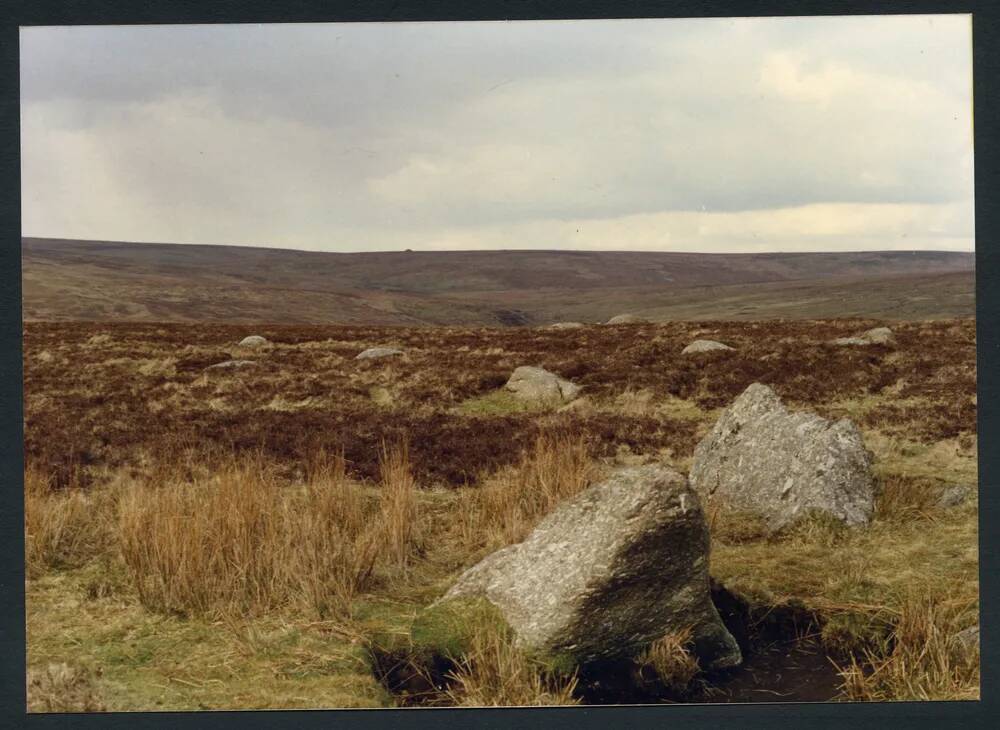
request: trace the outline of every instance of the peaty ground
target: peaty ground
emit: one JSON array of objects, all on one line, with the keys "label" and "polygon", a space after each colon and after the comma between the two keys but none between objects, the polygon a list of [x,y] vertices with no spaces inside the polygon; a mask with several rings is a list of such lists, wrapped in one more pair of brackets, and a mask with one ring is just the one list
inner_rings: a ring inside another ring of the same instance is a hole
[{"label": "peaty ground", "polygon": [[[769,539],[747,522],[714,515],[711,574],[761,615],[791,606],[815,617],[815,632],[839,665],[844,699],[969,699],[978,697],[978,661],[956,652],[947,637],[978,621],[975,321],[893,322],[897,347],[835,348],[826,342],[882,323],[871,320],[678,322],[554,331],[537,328],[395,327],[28,323],[24,335],[28,652],[31,709],[194,709],[388,706],[400,701],[373,676],[372,646],[399,643],[415,613],[442,593],[461,570],[503,544],[518,540],[558,500],[577,491],[614,464],[659,459],[687,472],[694,446],[727,404],[752,382],[769,383],[789,406],[856,420],[872,453],[883,493],[872,528],[852,531],[817,522]],[[567,684],[556,687],[497,643],[491,651],[467,659],[458,689],[440,701],[503,704],[579,700]],[[533,408],[514,402],[499,389],[518,365],[540,365],[583,386],[582,398],[565,409]],[[681,357],[681,348],[696,338],[726,341],[736,351]],[[937,505],[943,489],[970,484],[973,498],[957,508]],[[404,356],[356,362],[355,354],[378,344],[402,348]],[[262,334],[274,344],[249,351],[235,345],[247,334]],[[252,367],[205,371],[207,366],[230,359],[252,360]],[[505,684],[503,671],[521,677]]]}]

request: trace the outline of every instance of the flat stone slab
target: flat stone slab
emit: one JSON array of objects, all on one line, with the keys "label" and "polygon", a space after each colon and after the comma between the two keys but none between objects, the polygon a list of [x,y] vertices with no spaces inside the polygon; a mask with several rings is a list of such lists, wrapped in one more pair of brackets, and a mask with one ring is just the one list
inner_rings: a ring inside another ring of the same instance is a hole
[{"label": "flat stone slab", "polygon": [[256,366],[256,362],[249,360],[230,360],[211,365],[205,368],[206,371],[211,370],[216,370],[239,369]]},{"label": "flat stone slab", "polygon": [[375,347],[364,350],[355,357],[356,360],[373,359],[402,355],[403,351],[395,348],[387,347]]},{"label": "flat stone slab", "polygon": [[640,316],[631,314],[623,314],[612,317],[605,324],[612,325],[648,323],[649,320]]},{"label": "flat stone slab", "polygon": [[712,340],[699,340],[694,341],[688,345],[682,350],[682,354],[691,354],[715,351],[734,351],[732,347],[720,342]]},{"label": "flat stone slab", "polygon": [[830,344],[838,346],[867,346],[875,344],[882,345],[894,345],[896,341],[892,330],[887,327],[877,327],[867,330],[859,335],[839,338],[830,341]]}]

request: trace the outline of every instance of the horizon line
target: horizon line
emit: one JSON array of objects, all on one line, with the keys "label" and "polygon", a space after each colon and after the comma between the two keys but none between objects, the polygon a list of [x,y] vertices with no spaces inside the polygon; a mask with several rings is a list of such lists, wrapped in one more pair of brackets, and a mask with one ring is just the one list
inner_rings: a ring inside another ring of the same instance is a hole
[{"label": "horizon line", "polygon": [[578,249],[556,248],[484,248],[462,249],[422,249],[409,247],[396,249],[359,250],[347,251],[307,249],[238,243],[203,243],[160,241],[145,241],[113,239],[67,238],[52,236],[25,235],[21,233],[22,244],[27,239],[56,242],[129,244],[159,246],[194,246],[224,248],[260,249],[271,251],[289,251],[299,253],[347,255],[377,253],[487,253],[494,252],[517,253],[606,253],[693,254],[715,256],[743,256],[781,254],[804,254],[925,253],[976,254],[976,247],[969,250],[943,249],[860,249],[838,250],[825,249],[801,250],[733,251],[618,249],[598,249],[588,248]]}]

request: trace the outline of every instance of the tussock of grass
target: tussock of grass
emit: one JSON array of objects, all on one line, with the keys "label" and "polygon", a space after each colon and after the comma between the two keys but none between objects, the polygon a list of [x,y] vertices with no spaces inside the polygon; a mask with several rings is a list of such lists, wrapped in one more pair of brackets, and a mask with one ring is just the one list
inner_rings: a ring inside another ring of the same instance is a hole
[{"label": "tussock of grass", "polygon": [[30,467],[25,470],[24,485],[25,557],[26,572],[29,577],[36,577],[50,569],[77,567],[106,549],[112,538],[107,518],[116,496],[109,490],[92,493],[72,486],[57,490],[50,479],[36,468]]},{"label": "tussock of grass", "polygon": [[27,703],[29,712],[53,713],[82,712],[102,712],[107,710],[93,675],[85,670],[62,662],[49,664],[41,668],[29,669],[27,676]]},{"label": "tussock of grass", "polygon": [[455,669],[449,673],[450,684],[445,690],[453,705],[467,707],[573,705],[580,701],[573,696],[578,681],[575,674],[565,675],[556,672],[547,664],[523,651],[517,645],[513,634],[504,624],[493,621],[484,621],[473,626],[470,633],[467,650],[455,658]]},{"label": "tussock of grass", "polygon": [[383,479],[378,500],[370,500],[345,477],[342,458],[312,466],[309,483],[302,491],[280,486],[260,461],[229,463],[207,482],[138,487],[123,497],[118,517],[121,553],[133,577],[141,603],[154,610],[187,614],[256,613],[296,603],[307,605],[319,618],[347,610],[354,596],[373,585],[376,567],[404,568],[413,535],[413,484],[405,449],[383,452]]},{"label": "tussock of grass", "polygon": [[700,670],[697,659],[689,650],[692,637],[692,629],[687,628],[665,635],[651,644],[645,652],[636,660],[641,673],[644,669],[650,670],[660,682],[674,692],[682,692],[688,687]]},{"label": "tussock of grass", "polygon": [[866,651],[862,661],[855,659],[842,670],[845,697],[859,701],[979,699],[980,665],[978,647],[964,647],[953,638],[955,633],[966,627],[976,611],[976,603],[968,599],[950,599],[913,593],[905,597],[891,634],[881,646]]},{"label": "tussock of grass", "polygon": [[581,491],[588,486],[597,473],[583,439],[543,434],[537,438],[532,448],[525,453],[519,463],[495,474],[473,495],[468,513],[458,517],[467,542],[496,548],[522,540],[542,517],[561,501]]}]

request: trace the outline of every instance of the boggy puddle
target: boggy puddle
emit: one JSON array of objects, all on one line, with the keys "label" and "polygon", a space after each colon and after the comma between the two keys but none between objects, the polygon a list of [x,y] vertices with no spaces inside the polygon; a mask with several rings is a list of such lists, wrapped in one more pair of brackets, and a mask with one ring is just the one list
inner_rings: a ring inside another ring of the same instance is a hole
[{"label": "boggy puddle", "polygon": [[[812,702],[830,701],[838,697],[843,680],[818,638],[818,626],[814,617],[803,608],[778,607],[763,611],[750,609],[744,601],[721,586],[713,585],[712,597],[725,624],[739,644],[744,655],[744,663],[738,668],[699,675],[688,688],[680,689],[666,686],[650,672],[629,661],[599,663],[581,670],[575,694],[584,705],[689,703]],[[435,657],[430,663],[417,667],[402,653],[372,650],[373,671],[377,679],[405,706],[440,706],[450,704],[444,690],[450,683],[449,674],[455,665],[445,657]]]}]

